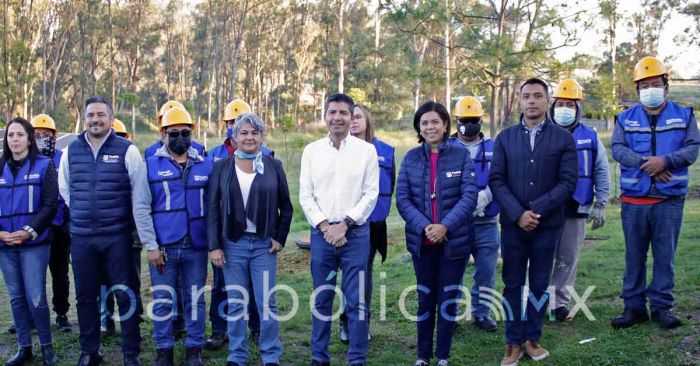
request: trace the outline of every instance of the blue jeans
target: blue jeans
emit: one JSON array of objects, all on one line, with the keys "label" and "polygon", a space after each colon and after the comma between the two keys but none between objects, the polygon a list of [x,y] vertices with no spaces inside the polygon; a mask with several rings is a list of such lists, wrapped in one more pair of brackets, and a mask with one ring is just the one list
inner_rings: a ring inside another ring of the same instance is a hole
[{"label": "blue jeans", "polygon": [[467,262],[467,257],[455,259],[445,257],[443,244],[422,246],[420,257],[413,256],[413,263],[418,287],[417,338],[417,357],[427,361],[433,357],[433,335],[435,331],[437,317],[437,344],[434,354],[437,359],[449,359],[450,352],[458,308],[457,300],[462,294],[461,285]]},{"label": "blue jeans", "polygon": [[[678,243],[683,218],[684,198],[671,198],[657,204],[649,205],[637,205],[622,203],[621,217],[626,247],[626,264],[624,276],[623,289],[621,294],[626,308],[645,309],[648,298],[652,312],[663,309],[670,309],[675,301],[672,292],[674,285],[674,273],[675,253]],[[651,283],[646,287],[646,266],[647,254],[651,244],[653,260],[653,271]]]},{"label": "blue jeans", "polygon": [[[211,300],[209,308],[209,317],[211,324],[211,330],[212,334],[217,334],[222,335],[227,333],[227,322],[222,317],[219,310],[219,306],[224,302],[222,314],[228,314],[227,305],[227,295],[225,289],[226,285],[222,268],[215,267],[212,263],[213,281],[211,295]],[[249,301],[248,311],[249,313],[248,326],[251,333],[260,333],[260,317],[257,310],[257,305],[255,299],[254,292],[249,288]],[[248,281],[252,284],[252,279]]]},{"label": "blue jeans", "polygon": [[478,224],[475,225],[475,242],[472,248],[471,254],[474,258],[473,284],[471,292],[471,301],[472,307],[471,312],[474,317],[484,317],[489,315],[490,309],[487,305],[488,299],[492,299],[494,294],[487,290],[480,296],[481,293],[480,288],[489,289],[493,289],[495,285],[495,278],[498,255],[498,250],[500,245],[498,227],[497,222],[492,223]]},{"label": "blue jeans", "polygon": [[204,334],[206,322],[204,293],[198,294],[206,284],[208,256],[207,250],[197,250],[190,248],[166,247],[167,261],[162,274],[156,267],[149,265],[150,276],[153,289],[153,325],[156,349],[169,349],[174,347],[175,343],[173,324],[176,310],[174,309],[181,300],[177,298],[178,277],[181,281],[184,306],[184,316],[186,328],[185,347],[202,347],[204,343]]},{"label": "blue jeans", "polygon": [[[71,252],[73,271],[77,304],[76,304],[80,334],[79,338],[82,353],[96,355],[100,347],[100,308],[98,302],[98,297],[105,298],[111,293],[115,294],[120,313],[120,319],[122,334],[122,350],[125,355],[138,355],[140,347],[140,340],[139,317],[137,311],[137,295],[132,287],[137,278],[136,269],[133,264],[133,252],[132,248],[133,238],[131,232],[121,234],[92,236],[72,235]],[[103,276],[107,277],[108,286],[101,286]]]},{"label": "blue jeans", "polygon": [[311,271],[315,296],[312,317],[312,330],[311,339],[312,359],[324,362],[330,362],[329,344],[333,314],[333,304],[338,270],[342,269],[343,273],[341,287],[348,317],[349,345],[347,358],[350,364],[365,362],[368,345],[368,312],[366,300],[361,298],[367,285],[367,264],[370,246],[369,239],[369,224],[363,224],[349,230],[346,235],[347,242],[344,246],[336,247],[326,242],[321,231],[315,228],[311,228]]},{"label": "blue jeans", "polygon": [[[502,227],[502,246],[504,294],[503,308],[505,319],[505,338],[507,344],[521,344],[528,340],[537,341],[541,338],[544,318],[549,302],[548,288],[554,259],[554,252],[561,234],[561,227],[544,229],[538,228],[532,231],[525,231],[518,227],[509,225]],[[526,309],[522,308],[524,290],[526,285],[526,277],[529,290]]]},{"label": "blue jeans", "polygon": [[8,291],[18,344],[22,347],[28,347],[32,346],[31,333],[33,323],[36,327],[41,345],[50,345],[52,341],[50,315],[46,295],[46,275],[50,254],[50,245],[37,245],[22,247],[5,247],[0,249],[0,266]]},{"label": "blue jeans", "polygon": [[226,280],[228,299],[228,321],[229,353],[227,361],[245,365],[249,357],[247,334],[248,303],[249,303],[248,289],[252,287],[254,295],[257,300],[257,312],[260,316],[260,336],[259,349],[263,363],[278,363],[282,353],[282,345],[279,338],[280,328],[277,316],[278,311],[275,294],[270,292],[276,285],[277,255],[269,253],[271,239],[263,239],[253,234],[246,234],[234,242],[224,238],[225,265],[222,271]]}]

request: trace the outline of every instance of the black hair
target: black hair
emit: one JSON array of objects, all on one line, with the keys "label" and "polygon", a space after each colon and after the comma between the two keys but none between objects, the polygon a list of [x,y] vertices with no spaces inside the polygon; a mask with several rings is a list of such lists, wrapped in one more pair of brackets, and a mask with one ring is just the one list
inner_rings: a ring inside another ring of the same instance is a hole
[{"label": "black hair", "polygon": [[[668,87],[668,75],[666,74],[662,74],[664,75],[659,75],[661,76],[664,87],[664,88]],[[639,80],[635,82],[635,85],[636,89],[639,93],[639,82],[642,80]]]},{"label": "black hair", "polygon": [[40,153],[35,140],[34,129],[30,122],[23,118],[19,117],[15,117],[6,124],[3,145],[2,160],[0,163],[0,167],[4,168],[5,163],[13,159],[12,153],[10,149],[7,136],[9,129],[12,124],[20,124],[24,129],[27,135],[28,143],[28,149],[29,151],[27,157],[30,164],[30,170],[33,166],[34,162]]},{"label": "black hair", "polygon": [[349,95],[342,93],[335,93],[337,94],[333,94],[328,97],[325,103],[325,111],[327,111],[328,107],[331,102],[342,102],[348,104],[350,114],[352,115],[355,105],[354,100]]},{"label": "black hair", "polygon": [[112,103],[107,99],[103,97],[99,96],[92,96],[85,101],[85,106],[86,110],[87,108],[90,104],[97,103],[101,103],[106,105],[107,107],[108,113],[111,118],[113,115],[113,110]]},{"label": "black hair", "polygon": [[446,130],[443,136],[443,141],[446,141],[448,139],[450,132],[450,116],[445,106],[439,103],[432,101],[428,101],[420,106],[416,111],[414,115],[413,126],[417,134],[418,142],[422,143],[426,141],[420,133],[420,120],[423,114],[433,111],[437,113],[446,126]]},{"label": "black hair", "polygon": [[540,85],[544,88],[545,94],[545,96],[549,97],[549,87],[547,83],[541,79],[537,78],[530,78],[523,82],[520,87],[520,91],[522,92],[522,89],[527,85]]}]

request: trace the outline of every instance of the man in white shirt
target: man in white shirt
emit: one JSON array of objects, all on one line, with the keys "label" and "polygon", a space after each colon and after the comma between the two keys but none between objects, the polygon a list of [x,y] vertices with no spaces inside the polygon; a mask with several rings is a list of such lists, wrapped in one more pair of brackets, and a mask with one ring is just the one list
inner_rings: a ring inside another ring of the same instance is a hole
[{"label": "man in white shirt", "polygon": [[330,365],[329,341],[331,332],[333,300],[335,295],[336,277],[339,267],[343,272],[341,288],[344,295],[349,321],[349,338],[348,363],[352,366],[365,365],[368,345],[368,311],[364,298],[364,288],[366,284],[369,247],[369,229],[367,221],[375,205],[379,190],[379,169],[376,151],[372,145],[349,134],[354,101],[346,94],[334,94],[327,98],[325,120],[329,135],[306,146],[302,156],[300,176],[300,204],[311,227],[311,268],[314,290],[314,301],[311,342],[312,354],[312,365]]}]

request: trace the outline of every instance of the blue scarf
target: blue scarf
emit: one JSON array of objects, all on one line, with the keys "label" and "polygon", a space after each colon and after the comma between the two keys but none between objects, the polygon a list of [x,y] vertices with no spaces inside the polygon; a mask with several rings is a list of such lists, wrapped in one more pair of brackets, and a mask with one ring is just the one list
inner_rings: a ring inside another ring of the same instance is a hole
[{"label": "blue scarf", "polygon": [[234,155],[239,158],[249,160],[253,160],[253,169],[256,173],[260,174],[264,174],[264,165],[262,159],[262,154],[260,151],[256,154],[249,154],[244,152],[237,148]]}]

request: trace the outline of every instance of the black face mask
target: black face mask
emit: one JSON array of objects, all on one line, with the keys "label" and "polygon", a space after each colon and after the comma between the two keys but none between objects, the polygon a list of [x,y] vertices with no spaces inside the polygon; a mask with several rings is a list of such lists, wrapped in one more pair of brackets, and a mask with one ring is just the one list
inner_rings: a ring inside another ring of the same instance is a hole
[{"label": "black face mask", "polygon": [[168,146],[169,150],[179,155],[184,154],[189,148],[191,144],[191,140],[190,136],[185,137],[180,135],[180,136],[174,138],[169,136],[168,141]]},{"label": "black face mask", "polygon": [[458,123],[457,126],[459,133],[465,136],[469,137],[473,137],[479,134],[481,130],[481,124],[479,123],[468,123],[464,124],[462,123]]},{"label": "black face mask", "polygon": [[36,139],[37,146],[40,151],[42,155],[49,157],[53,157],[55,153],[55,139],[52,135],[51,137],[39,138]]}]

